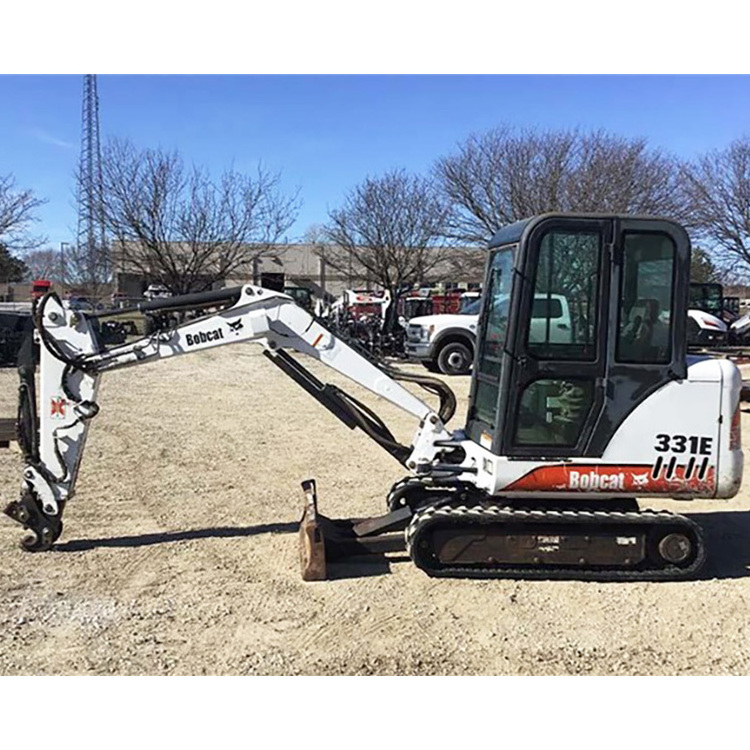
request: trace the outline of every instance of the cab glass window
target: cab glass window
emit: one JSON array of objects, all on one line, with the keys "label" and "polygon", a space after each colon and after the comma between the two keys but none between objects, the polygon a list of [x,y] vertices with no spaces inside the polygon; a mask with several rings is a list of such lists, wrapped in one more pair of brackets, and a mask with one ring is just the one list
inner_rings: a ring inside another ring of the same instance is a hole
[{"label": "cab glass window", "polygon": [[526,339],[527,351],[535,358],[591,361],[596,359],[597,309],[602,241],[599,231],[571,231],[551,230],[542,238],[534,282],[534,296]]},{"label": "cab glass window", "polygon": [[690,283],[689,297],[690,301],[689,308],[703,310],[720,318],[723,311],[723,303],[722,288],[720,284],[706,283]]},{"label": "cab glass window", "polygon": [[496,251],[493,255],[489,269],[484,303],[486,307],[479,342],[476,378],[476,388],[473,407],[474,416],[494,428],[499,394],[499,383],[502,367],[502,360],[506,337],[510,297],[512,286],[513,258],[516,245]]},{"label": "cab glass window", "polygon": [[504,348],[506,336],[512,280],[513,255],[511,250],[503,250],[495,253],[492,260],[489,277],[487,308],[479,360],[479,372],[497,378],[500,372],[502,353]]},{"label": "cab glass window", "polygon": [[633,363],[668,363],[671,359],[671,314],[673,297],[675,254],[676,250],[672,239],[666,235],[655,233],[626,233],[624,237],[620,307],[616,355],[618,361]]},{"label": "cab glass window", "polygon": [[531,382],[524,391],[519,403],[516,421],[514,444],[518,446],[529,445],[550,446],[554,445],[572,447],[577,444],[593,401],[593,381],[586,379],[542,379]]}]

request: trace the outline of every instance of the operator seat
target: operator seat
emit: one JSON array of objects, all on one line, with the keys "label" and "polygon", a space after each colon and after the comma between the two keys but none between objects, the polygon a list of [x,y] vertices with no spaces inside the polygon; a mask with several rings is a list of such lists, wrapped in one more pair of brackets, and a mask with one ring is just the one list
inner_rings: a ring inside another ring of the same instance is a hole
[{"label": "operator seat", "polygon": [[627,360],[639,362],[658,361],[664,358],[669,347],[669,326],[659,319],[660,305],[658,300],[653,298],[638,299],[630,310],[629,322],[625,327],[622,334],[622,347],[621,352]]}]

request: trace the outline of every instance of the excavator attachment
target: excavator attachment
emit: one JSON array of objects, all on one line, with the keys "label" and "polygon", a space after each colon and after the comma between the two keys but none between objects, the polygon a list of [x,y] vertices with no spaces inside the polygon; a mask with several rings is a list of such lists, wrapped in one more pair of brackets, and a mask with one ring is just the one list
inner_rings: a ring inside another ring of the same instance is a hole
[{"label": "excavator attachment", "polygon": [[325,540],[318,515],[316,487],[314,480],[307,480],[302,483],[305,500],[303,515],[299,530],[300,555],[302,575],[303,580],[308,581],[326,580],[326,573]]},{"label": "excavator attachment", "polygon": [[304,508],[299,530],[300,557],[302,578],[307,582],[329,579],[329,562],[337,563],[346,560],[364,562],[378,558],[382,561],[387,553],[405,553],[405,540],[404,531],[413,513],[408,507],[399,509],[382,516],[362,519],[330,519],[318,512],[316,484],[314,478],[302,482]]}]

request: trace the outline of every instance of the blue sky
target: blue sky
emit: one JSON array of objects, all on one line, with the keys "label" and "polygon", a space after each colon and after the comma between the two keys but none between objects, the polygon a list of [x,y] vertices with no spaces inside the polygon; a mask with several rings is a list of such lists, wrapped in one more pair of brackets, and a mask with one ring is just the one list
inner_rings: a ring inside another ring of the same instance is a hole
[{"label": "blue sky", "polygon": [[[298,240],[310,225],[325,222],[328,210],[339,206],[348,190],[367,177],[395,168],[424,173],[437,157],[451,153],[466,136],[503,124],[549,128],[601,128],[627,136],[645,136],[652,145],[686,157],[726,145],[733,139],[750,133],[750,76],[665,76],[361,75],[311,76],[259,75],[213,76],[99,75],[101,136],[126,137],[142,148],[156,146],[179,150],[187,161],[208,167],[215,175],[228,168],[252,171],[260,160],[271,171],[280,171],[285,190],[299,189],[304,205],[288,239]],[[72,175],[77,163],[80,137],[82,75],[0,75],[0,99],[4,104],[0,127],[0,175],[14,173],[19,186],[30,188],[49,201],[39,212],[39,231],[48,236],[52,247],[71,240],[76,220]]]}]

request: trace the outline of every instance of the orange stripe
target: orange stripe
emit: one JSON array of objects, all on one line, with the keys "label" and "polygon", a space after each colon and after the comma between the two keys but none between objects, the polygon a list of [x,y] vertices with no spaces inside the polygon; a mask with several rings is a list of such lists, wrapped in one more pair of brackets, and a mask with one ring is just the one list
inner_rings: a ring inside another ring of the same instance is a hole
[{"label": "orange stripe", "polygon": [[318,344],[323,337],[323,335],[322,333],[318,335],[318,336],[313,343],[313,347],[317,347]]}]

